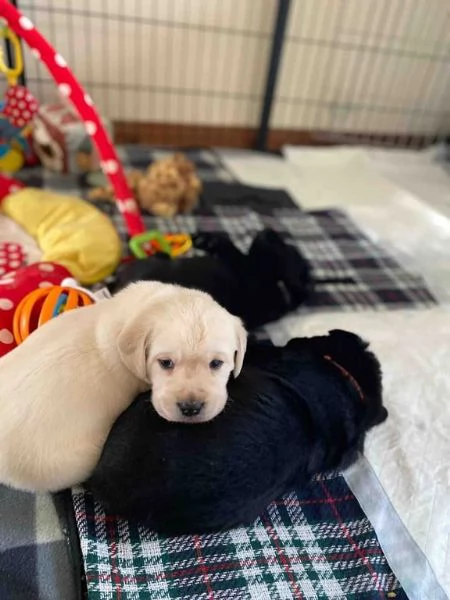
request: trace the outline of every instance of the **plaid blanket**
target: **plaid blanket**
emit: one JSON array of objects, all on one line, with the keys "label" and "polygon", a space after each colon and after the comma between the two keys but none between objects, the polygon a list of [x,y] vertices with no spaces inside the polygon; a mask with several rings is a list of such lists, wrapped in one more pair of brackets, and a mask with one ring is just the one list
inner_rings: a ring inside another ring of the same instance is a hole
[{"label": "plaid blanket", "polygon": [[296,490],[270,505],[267,510],[251,527],[234,529],[229,532],[198,536],[161,537],[135,523],[108,516],[90,495],[79,492],[74,494],[74,503],[85,562],[89,599],[96,600],[111,598],[153,600],[240,600],[248,599],[261,600],[294,599],[315,600],[321,598],[364,600],[393,598],[400,600],[407,598],[388,565],[371,526],[341,476],[318,478],[307,488]]},{"label": "plaid blanket", "polygon": [[[88,494],[74,493],[74,503],[90,598],[191,598],[257,598],[339,598],[404,597],[378,545],[374,532],[342,478],[337,476],[295,492],[275,505],[251,528],[216,536],[166,540],[140,528],[105,515]],[[407,306],[420,308],[435,302],[421,279],[404,271],[392,258],[365,237],[343,213],[336,211],[303,213],[283,191],[250,188],[237,184],[214,152],[196,150],[187,153],[195,162],[205,186],[205,196],[194,215],[177,216],[171,222],[145,215],[146,227],[169,231],[214,231],[226,233],[245,251],[256,232],[269,225],[301,249],[314,266],[316,277],[322,280],[308,309],[351,310],[369,308],[382,310]],[[78,576],[74,580],[71,566],[79,566],[68,554],[67,534],[73,550],[77,548],[77,531],[66,520],[61,528],[50,496],[34,496],[8,490],[0,486],[0,596],[1,600],[70,599],[79,597]],[[21,171],[21,179],[29,185],[77,195],[85,195],[87,187],[81,177],[60,176],[38,169]],[[119,150],[125,166],[143,167],[168,152],[130,146]],[[100,207],[111,216],[126,246],[127,238],[121,218],[110,203],[101,203]],[[64,517],[71,519],[73,515],[67,510]]]}]

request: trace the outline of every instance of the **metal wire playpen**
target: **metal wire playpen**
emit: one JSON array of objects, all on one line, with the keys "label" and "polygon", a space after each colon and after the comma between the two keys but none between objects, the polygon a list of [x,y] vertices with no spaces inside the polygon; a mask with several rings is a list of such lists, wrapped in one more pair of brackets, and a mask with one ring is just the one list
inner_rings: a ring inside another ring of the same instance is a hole
[{"label": "metal wire playpen", "polygon": [[[56,46],[94,99],[100,113],[113,122],[116,141],[191,146],[223,146],[277,150],[285,143],[368,143],[421,148],[446,137],[450,130],[450,9],[447,0],[126,0],[20,0],[13,2],[38,25],[43,34]],[[41,102],[54,99],[55,85],[43,66],[25,48],[25,78],[28,86]]]}]

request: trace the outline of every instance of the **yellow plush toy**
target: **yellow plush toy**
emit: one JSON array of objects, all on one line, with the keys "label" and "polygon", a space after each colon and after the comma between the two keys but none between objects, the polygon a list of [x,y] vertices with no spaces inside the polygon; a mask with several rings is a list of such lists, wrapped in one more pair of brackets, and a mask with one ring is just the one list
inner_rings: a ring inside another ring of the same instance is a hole
[{"label": "yellow plush toy", "polygon": [[75,197],[65,196],[34,188],[24,188],[5,197],[1,204],[1,211],[16,222],[30,235],[35,239],[42,252],[41,261],[54,262],[65,266],[82,285],[92,285],[110,275],[116,269],[121,257],[121,246],[120,239],[112,223],[107,216],[87,202]]}]

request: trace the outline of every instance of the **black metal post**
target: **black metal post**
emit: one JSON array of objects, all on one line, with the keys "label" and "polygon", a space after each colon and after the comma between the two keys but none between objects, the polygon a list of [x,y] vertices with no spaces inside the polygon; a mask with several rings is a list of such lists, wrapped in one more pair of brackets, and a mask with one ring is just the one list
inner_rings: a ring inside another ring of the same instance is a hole
[{"label": "black metal post", "polygon": [[[6,46],[6,53],[7,63],[10,68],[14,65],[14,58],[13,49],[11,44],[9,40],[6,40],[5,44]],[[24,65],[23,73],[18,77],[18,83],[23,86],[26,86],[25,69]],[[12,5],[19,9],[17,0],[9,0]],[[23,56],[23,46],[21,38],[19,36],[19,41],[22,52]]]},{"label": "black metal post", "polygon": [[273,38],[264,96],[262,109],[256,143],[256,149],[265,151],[266,147],[271,113],[281,57],[285,38],[285,33],[291,0],[278,0],[278,7],[276,19],[274,27]]}]

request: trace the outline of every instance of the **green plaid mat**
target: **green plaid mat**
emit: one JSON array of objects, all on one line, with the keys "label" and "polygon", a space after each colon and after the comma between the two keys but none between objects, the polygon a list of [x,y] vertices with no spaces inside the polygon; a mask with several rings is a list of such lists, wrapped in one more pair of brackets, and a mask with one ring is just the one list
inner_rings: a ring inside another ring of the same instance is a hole
[{"label": "green plaid mat", "polygon": [[107,515],[88,493],[74,492],[74,507],[80,536],[90,600],[282,600],[350,599],[355,600],[384,599],[406,600],[406,596],[386,560],[371,526],[341,475],[314,480],[308,488],[295,491],[269,506],[265,514],[250,527],[235,529],[227,532],[198,536],[162,537],[136,523]]}]

